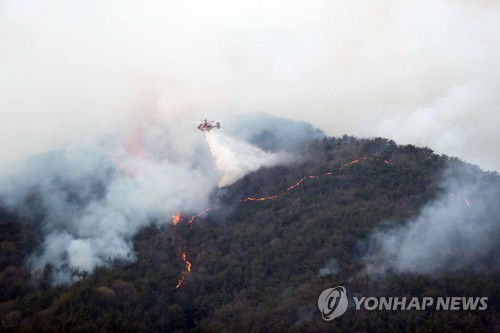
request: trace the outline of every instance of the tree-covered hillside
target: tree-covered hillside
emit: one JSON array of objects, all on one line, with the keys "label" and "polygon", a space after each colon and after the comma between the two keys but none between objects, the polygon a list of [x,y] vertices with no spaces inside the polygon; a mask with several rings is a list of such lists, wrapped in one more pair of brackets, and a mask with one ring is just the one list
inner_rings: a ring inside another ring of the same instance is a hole
[{"label": "tree-covered hillside", "polygon": [[[495,195],[500,187],[500,178],[494,173],[485,173],[476,167],[448,157],[435,155],[430,149],[398,145],[386,139],[358,139],[346,136],[309,142],[299,153],[300,158],[290,165],[263,169],[248,175],[228,188],[213,190],[213,207],[200,207],[199,212],[182,212],[182,218],[174,227],[170,221],[153,221],[134,238],[137,261],[131,265],[115,261],[111,269],[101,268],[93,272],[77,272],[83,279],[69,286],[51,286],[51,265],[37,275],[29,273],[24,262],[41,241],[36,230],[24,221],[31,208],[28,201],[25,212],[7,212],[4,208],[0,214],[0,330],[16,332],[62,331],[103,332],[151,331],[208,332],[463,332],[500,331],[500,272],[497,255],[500,238],[480,255],[481,267],[463,265],[430,273],[415,271],[402,272],[389,268],[381,274],[372,274],[366,269],[370,252],[374,249],[370,240],[375,231],[404,226],[417,217],[427,204],[444,194],[462,205],[481,205],[472,198],[462,198],[443,187],[443,180],[459,169],[467,170],[467,175],[480,175],[482,182],[491,188],[490,195]],[[481,311],[350,311],[330,322],[323,320],[317,306],[318,297],[323,290],[340,284],[356,296],[488,296],[488,309]],[[499,216],[494,214],[490,234],[499,235]]]}]

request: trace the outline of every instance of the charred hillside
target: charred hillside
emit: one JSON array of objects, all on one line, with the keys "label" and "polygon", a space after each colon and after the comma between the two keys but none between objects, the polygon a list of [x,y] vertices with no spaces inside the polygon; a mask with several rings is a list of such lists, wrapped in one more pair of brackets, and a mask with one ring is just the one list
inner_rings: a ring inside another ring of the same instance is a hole
[{"label": "charred hillside", "polygon": [[[4,331],[114,331],[312,332],[343,331],[375,332],[398,331],[496,331],[499,326],[500,269],[498,257],[500,224],[497,203],[500,198],[500,177],[455,159],[434,154],[430,149],[399,145],[385,138],[361,139],[346,136],[310,141],[300,149],[298,160],[288,165],[261,169],[246,176],[230,186],[213,192],[210,207],[200,207],[199,211],[184,211],[175,225],[154,219],[133,238],[136,261],[132,263],[115,261],[110,268],[99,268],[92,272],[78,271],[82,279],[70,286],[51,286],[50,275],[55,268],[48,264],[39,275],[30,273],[25,267],[30,253],[41,241],[25,221],[30,211],[29,201],[24,212],[8,212],[5,208],[0,215],[0,317],[0,328]],[[350,311],[331,322],[323,321],[316,302],[322,290],[341,284],[353,294],[368,296],[483,296],[489,298],[488,309],[483,311]],[[411,226],[417,226],[423,239],[414,236]],[[415,256],[406,255],[410,246]]]}]

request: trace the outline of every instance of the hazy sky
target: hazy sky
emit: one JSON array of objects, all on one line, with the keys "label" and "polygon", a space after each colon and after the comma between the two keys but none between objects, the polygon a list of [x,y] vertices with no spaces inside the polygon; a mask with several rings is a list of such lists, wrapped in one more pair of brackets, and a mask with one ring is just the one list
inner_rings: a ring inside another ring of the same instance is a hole
[{"label": "hazy sky", "polygon": [[429,146],[438,152],[457,156],[488,169],[500,170],[500,157],[498,153],[500,114],[500,3],[493,1],[373,1],[289,1],[15,1],[2,0],[0,6],[0,163],[56,147],[73,138],[119,125],[132,114],[134,119],[152,111],[172,121],[187,117],[197,119],[206,113],[219,117],[224,114],[260,111],[310,122],[330,135],[382,136],[394,139],[398,142]]}]

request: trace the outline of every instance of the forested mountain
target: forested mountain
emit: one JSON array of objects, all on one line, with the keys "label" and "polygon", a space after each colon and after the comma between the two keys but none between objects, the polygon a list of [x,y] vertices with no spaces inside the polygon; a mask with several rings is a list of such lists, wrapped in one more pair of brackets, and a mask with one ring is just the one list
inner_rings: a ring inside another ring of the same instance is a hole
[{"label": "forested mountain", "polygon": [[[36,211],[36,193],[23,212],[0,211],[0,330],[16,332],[92,331],[267,332],[323,332],[334,331],[357,332],[459,332],[500,331],[500,261],[498,257],[500,220],[495,203],[499,202],[500,177],[453,158],[434,154],[430,149],[399,145],[385,138],[361,139],[345,136],[308,142],[299,152],[301,158],[291,165],[260,169],[226,188],[213,190],[211,207],[200,207],[199,212],[183,212],[175,217],[176,223],[152,220],[150,226],[140,231],[133,240],[137,260],[131,264],[115,261],[110,268],[100,268],[92,272],[74,272],[82,278],[72,285],[52,286],[50,279],[52,268],[49,264],[38,274],[30,274],[25,264],[27,257],[40,243],[36,228],[25,222],[26,216],[44,213]],[[360,296],[439,297],[457,296],[488,297],[487,310],[461,311],[412,310],[408,311],[353,311],[353,303],[344,315],[332,321],[323,321],[317,305],[318,297],[324,289],[343,285],[351,294]],[[410,226],[430,221],[435,211],[445,229],[426,229],[425,225],[414,235]],[[427,254],[420,248],[408,249],[404,246],[421,234]],[[456,208],[448,215],[443,213],[444,202]],[[465,187],[467,191],[451,192]]]}]

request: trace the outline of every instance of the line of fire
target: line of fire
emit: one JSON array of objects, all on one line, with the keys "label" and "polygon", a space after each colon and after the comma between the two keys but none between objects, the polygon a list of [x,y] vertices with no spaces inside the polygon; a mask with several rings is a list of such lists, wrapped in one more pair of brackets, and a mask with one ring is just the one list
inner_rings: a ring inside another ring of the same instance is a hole
[{"label": "line of fire", "polygon": [[[247,197],[240,200],[240,203],[264,201],[277,199],[291,191],[297,188],[307,180],[315,180],[334,175],[335,171],[331,171],[318,175],[308,175],[303,177],[286,188],[283,192],[273,195],[258,197]],[[394,166],[394,161],[387,159],[378,159],[364,156],[344,164],[337,169],[337,171],[342,171],[362,162],[370,160],[379,161],[388,166]],[[192,264],[187,258],[186,246],[184,246],[181,255],[181,259],[185,267],[182,271],[178,282],[172,291],[174,291],[180,288],[184,281],[187,273],[191,271]],[[198,129],[203,132],[207,132],[215,128],[220,128],[220,122],[208,121],[206,116],[204,120],[199,121]],[[188,219],[188,225],[191,226],[196,219],[201,216],[210,212],[213,208],[206,208]],[[181,211],[172,216],[172,223],[174,230],[177,225],[183,221],[183,215]],[[471,201],[465,198],[460,198],[452,193],[448,193],[449,196],[457,199],[463,201],[465,205],[469,206],[472,204]]]}]

